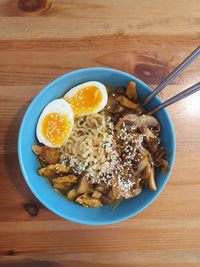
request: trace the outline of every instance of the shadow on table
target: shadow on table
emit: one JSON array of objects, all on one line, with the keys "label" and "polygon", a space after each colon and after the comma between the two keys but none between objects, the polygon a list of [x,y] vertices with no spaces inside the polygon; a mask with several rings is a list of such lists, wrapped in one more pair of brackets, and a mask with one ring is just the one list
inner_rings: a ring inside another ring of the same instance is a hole
[{"label": "shadow on table", "polygon": [[28,102],[22,106],[17,112],[12,119],[7,129],[5,141],[4,146],[4,160],[7,172],[8,177],[9,176],[10,180],[17,190],[19,192],[27,199],[27,202],[34,202],[39,203],[32,193],[31,192],[26,184],[24,179],[22,178],[22,174],[19,165],[17,151],[18,139],[18,135],[21,122],[26,109],[28,106],[30,102]]},{"label": "shadow on table", "polygon": [[[28,260],[26,261],[22,261],[7,263],[0,263],[0,267],[62,267],[64,266],[58,263],[46,261],[32,261],[34,260],[28,261]],[[65,267],[69,267],[71,266],[67,264],[66,266],[65,264]]]}]

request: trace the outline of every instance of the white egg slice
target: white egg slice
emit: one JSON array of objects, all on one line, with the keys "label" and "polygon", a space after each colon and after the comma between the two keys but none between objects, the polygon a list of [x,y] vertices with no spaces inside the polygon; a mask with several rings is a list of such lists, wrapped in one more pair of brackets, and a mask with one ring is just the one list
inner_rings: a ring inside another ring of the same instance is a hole
[{"label": "white egg slice", "polygon": [[71,106],[74,113],[74,117],[76,118],[99,112],[101,110],[106,106],[108,99],[108,94],[106,88],[102,83],[95,81],[91,81],[84,83],[77,86],[68,91],[64,96],[64,98]]},{"label": "white egg slice", "polygon": [[56,99],[51,102],[45,107],[40,116],[37,124],[36,133],[38,139],[40,143],[42,143],[47,146],[54,148],[58,148],[62,146],[67,140],[72,130],[74,122],[74,118],[72,109],[70,105],[63,99]]}]

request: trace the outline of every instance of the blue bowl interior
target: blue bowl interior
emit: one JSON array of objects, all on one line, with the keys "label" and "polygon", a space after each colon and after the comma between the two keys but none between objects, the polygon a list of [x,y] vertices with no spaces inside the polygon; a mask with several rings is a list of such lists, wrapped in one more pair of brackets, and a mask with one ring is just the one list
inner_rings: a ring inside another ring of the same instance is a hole
[{"label": "blue bowl interior", "polygon": [[[137,85],[137,90],[141,101],[151,90],[146,84],[129,74],[117,70],[102,68],[89,68],[87,69],[83,69],[66,74],[60,77],[49,84],[37,95],[30,105],[23,119],[20,130],[18,142],[18,152],[20,165],[25,179],[28,185],[34,194],[45,206],[58,215],[64,218],[80,223],[97,225],[100,224],[108,224],[123,220],[137,214],[149,205],[159,194],[165,185],[167,181],[171,171],[166,174],[159,172],[156,173],[156,181],[158,190],[156,192],[152,192],[148,189],[144,189],[143,193],[134,199],[124,201],[113,211],[111,206],[106,206],[96,209],[83,207],[75,204],[69,201],[60,194],[54,190],[52,188],[48,181],[37,174],[38,165],[36,158],[32,152],[31,147],[36,142],[35,131],[37,121],[41,112],[47,103],[56,98],[63,96],[66,91],[78,84],[91,80],[95,80],[113,86],[126,86],[130,80],[134,80]],[[175,140],[173,127],[166,110],[162,110],[156,114],[161,124],[161,134],[162,144],[167,152],[169,152],[168,161],[169,159],[171,169],[174,161],[175,147]],[[156,96],[148,107],[154,106],[162,102],[157,96]]]}]

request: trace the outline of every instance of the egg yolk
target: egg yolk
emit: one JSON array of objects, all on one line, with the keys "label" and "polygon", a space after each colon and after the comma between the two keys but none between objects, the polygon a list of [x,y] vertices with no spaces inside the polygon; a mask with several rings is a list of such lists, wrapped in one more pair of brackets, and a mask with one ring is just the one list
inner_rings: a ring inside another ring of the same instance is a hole
[{"label": "egg yolk", "polygon": [[100,104],[103,98],[102,92],[101,91],[98,87],[94,86],[89,86],[81,89],[71,97],[65,100],[71,105],[71,106],[73,110],[75,118],[86,115],[91,112],[95,111],[95,110]]},{"label": "egg yolk", "polygon": [[46,140],[52,144],[57,145],[62,145],[64,141],[65,141],[71,130],[71,124],[66,115],[61,115],[57,113],[51,113],[47,115],[46,115],[43,120],[41,126],[41,131]]}]

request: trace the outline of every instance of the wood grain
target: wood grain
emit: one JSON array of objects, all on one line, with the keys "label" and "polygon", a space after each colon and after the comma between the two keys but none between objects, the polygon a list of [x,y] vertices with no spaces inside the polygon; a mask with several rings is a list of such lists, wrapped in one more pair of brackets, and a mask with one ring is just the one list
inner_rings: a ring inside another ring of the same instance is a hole
[{"label": "wood grain", "polygon": [[[106,266],[125,267],[131,266],[144,267],[177,267],[181,266],[196,267],[200,266],[200,219],[199,215],[200,195],[200,172],[199,168],[200,148],[199,138],[200,134],[200,92],[168,108],[175,128],[177,144],[175,165],[168,184],[158,199],[144,211],[135,217],[124,222],[108,226],[93,227],[75,224],[61,219],[49,211],[35,199],[22,178],[17,159],[17,136],[21,120],[28,105],[34,96],[48,83],[56,77],[74,69],[92,66],[112,67],[131,73],[146,82],[154,88],[183,59],[200,43],[200,8],[199,1],[193,0],[189,1],[183,0],[178,1],[166,0],[139,1],[123,0],[116,1],[90,0],[53,1],[31,0],[18,1],[0,0],[0,176],[0,267],[64,267]],[[199,60],[197,60],[165,90],[161,94],[162,99],[166,99],[187,87],[199,81]]]}]

